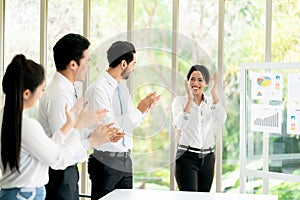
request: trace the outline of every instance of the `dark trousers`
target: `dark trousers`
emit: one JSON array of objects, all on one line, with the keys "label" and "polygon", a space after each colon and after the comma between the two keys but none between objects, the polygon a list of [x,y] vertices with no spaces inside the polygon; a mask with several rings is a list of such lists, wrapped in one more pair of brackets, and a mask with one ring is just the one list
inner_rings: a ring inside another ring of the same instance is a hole
[{"label": "dark trousers", "polygon": [[213,152],[208,154],[204,156],[200,154],[182,150],[177,150],[177,155],[175,177],[180,191],[190,191],[205,192],[209,192],[213,181],[214,172],[215,156]]},{"label": "dark trousers", "polygon": [[132,175],[132,161],[130,157],[115,157],[103,155],[96,155],[94,154],[89,157],[88,166],[88,171],[92,186],[91,193],[92,200],[97,200],[115,189],[132,189],[133,176]]},{"label": "dark trousers", "polygon": [[78,188],[79,174],[78,169],[76,165],[75,165],[67,167],[65,170],[54,170],[50,168],[49,169],[49,180],[48,185],[47,183],[45,187],[46,189],[46,200],[79,200],[79,193]]}]

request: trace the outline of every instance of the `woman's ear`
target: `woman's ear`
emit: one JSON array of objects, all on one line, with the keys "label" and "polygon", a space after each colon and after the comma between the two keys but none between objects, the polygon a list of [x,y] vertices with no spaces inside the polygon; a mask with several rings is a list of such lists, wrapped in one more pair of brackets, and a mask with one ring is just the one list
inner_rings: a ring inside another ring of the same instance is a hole
[{"label": "woman's ear", "polygon": [[23,93],[23,98],[24,100],[28,100],[31,96],[31,91],[28,89],[26,89]]}]

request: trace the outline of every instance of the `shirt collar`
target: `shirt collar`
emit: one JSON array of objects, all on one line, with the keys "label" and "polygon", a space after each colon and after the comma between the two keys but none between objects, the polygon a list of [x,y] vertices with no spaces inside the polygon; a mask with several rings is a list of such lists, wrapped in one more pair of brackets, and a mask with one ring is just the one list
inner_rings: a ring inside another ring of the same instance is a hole
[{"label": "shirt collar", "polygon": [[[203,101],[201,101],[200,105],[203,104],[207,104],[208,102],[208,97],[203,93],[202,92],[202,97]],[[198,107],[194,101],[193,100],[192,106],[194,106]],[[184,97],[189,98],[187,96]]]},{"label": "shirt collar", "polygon": [[56,71],[54,75],[54,80],[57,81],[59,82],[57,83],[64,85],[65,88],[73,93],[75,92],[74,86],[70,80],[69,80],[64,76],[60,73]]},{"label": "shirt collar", "polygon": [[118,81],[116,80],[106,71],[105,70],[103,77],[104,75],[104,77],[107,81],[109,85],[115,89],[118,85],[120,83],[116,82]]},{"label": "shirt collar", "polygon": [[202,98],[204,103],[208,103],[208,99],[206,95],[204,94],[206,93],[202,93]]}]

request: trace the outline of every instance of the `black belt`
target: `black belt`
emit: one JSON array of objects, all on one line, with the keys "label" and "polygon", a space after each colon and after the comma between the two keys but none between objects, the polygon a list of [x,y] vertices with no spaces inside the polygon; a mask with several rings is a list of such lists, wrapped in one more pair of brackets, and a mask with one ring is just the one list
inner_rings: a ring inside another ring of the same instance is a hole
[{"label": "black belt", "polygon": [[95,157],[100,156],[114,157],[119,158],[130,158],[131,154],[131,150],[130,149],[126,152],[115,152],[103,151],[97,150],[95,149],[93,153],[93,154]]},{"label": "black belt", "polygon": [[178,149],[180,149],[196,153],[208,154],[214,152],[214,148],[211,147],[206,149],[201,149],[189,146],[183,145],[179,144],[181,145],[178,145]]}]

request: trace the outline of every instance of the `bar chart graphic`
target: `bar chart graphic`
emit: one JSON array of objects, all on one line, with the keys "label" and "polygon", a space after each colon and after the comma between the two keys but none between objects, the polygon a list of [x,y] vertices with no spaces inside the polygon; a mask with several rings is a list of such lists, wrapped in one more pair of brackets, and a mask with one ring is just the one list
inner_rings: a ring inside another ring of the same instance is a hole
[{"label": "bar chart graphic", "polygon": [[260,118],[256,118],[254,121],[254,125],[259,126],[265,126],[274,127],[278,127],[278,116],[279,114],[277,113],[271,116],[267,117],[266,117],[262,119]]},{"label": "bar chart graphic", "polygon": [[251,109],[251,130],[253,131],[266,132],[277,133],[281,133],[281,124],[282,120],[281,111],[281,106],[266,105],[256,104],[252,104]]}]

